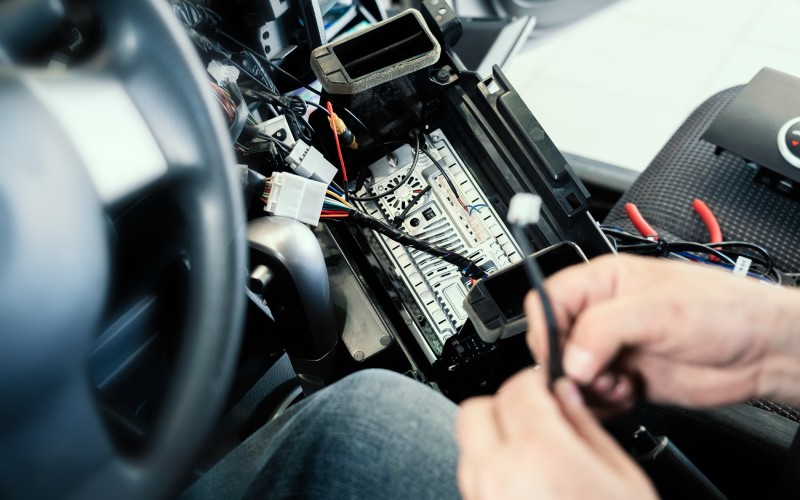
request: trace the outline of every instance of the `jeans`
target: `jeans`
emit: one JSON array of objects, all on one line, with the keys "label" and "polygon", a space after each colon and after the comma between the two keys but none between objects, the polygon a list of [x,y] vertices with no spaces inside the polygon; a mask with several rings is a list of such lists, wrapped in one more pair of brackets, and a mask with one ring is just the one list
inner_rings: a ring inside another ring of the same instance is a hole
[{"label": "jeans", "polygon": [[444,499],[459,498],[455,476],[458,453],[454,435],[455,404],[428,387],[402,375],[383,370],[365,370],[351,375],[311,396],[256,432],[203,476],[182,496],[187,499],[258,498],[368,499]]}]

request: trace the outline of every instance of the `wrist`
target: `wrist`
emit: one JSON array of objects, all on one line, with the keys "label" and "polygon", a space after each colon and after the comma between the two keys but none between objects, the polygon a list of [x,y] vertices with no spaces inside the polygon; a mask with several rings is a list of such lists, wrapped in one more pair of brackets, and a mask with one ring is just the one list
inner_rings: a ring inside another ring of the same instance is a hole
[{"label": "wrist", "polygon": [[763,358],[757,397],[781,401],[795,405],[800,405],[800,290],[776,288],[765,303],[771,305],[764,322],[758,327],[767,338],[766,354]]}]

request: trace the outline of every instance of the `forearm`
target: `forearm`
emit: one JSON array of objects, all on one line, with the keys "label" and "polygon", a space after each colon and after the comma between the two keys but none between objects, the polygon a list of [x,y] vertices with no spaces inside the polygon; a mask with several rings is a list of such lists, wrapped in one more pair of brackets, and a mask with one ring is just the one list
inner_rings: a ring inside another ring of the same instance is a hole
[{"label": "forearm", "polygon": [[768,354],[764,360],[759,379],[757,397],[771,399],[795,405],[800,405],[800,290],[780,288],[772,290],[764,299],[765,316],[764,324],[760,326],[769,340]]}]

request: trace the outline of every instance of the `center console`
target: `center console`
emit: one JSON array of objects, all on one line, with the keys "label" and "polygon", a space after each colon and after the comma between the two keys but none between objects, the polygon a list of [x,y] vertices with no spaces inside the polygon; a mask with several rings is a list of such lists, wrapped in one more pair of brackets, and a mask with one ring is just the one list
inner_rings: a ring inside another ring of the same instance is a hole
[{"label": "center console", "polygon": [[[491,276],[524,277],[522,269],[513,269],[523,256],[504,222],[510,198],[517,192],[534,192],[543,199],[541,222],[528,234],[534,248],[541,252],[546,273],[612,250],[587,209],[589,194],[532,113],[497,66],[487,78],[466,70],[452,48],[459,35],[458,20],[444,1],[425,0],[421,14],[412,10],[320,48],[312,52],[312,66],[324,89],[322,102],[328,99],[359,117],[367,131],[351,126],[361,145],[357,150],[343,149],[343,160],[350,172],[353,203],[359,210],[406,234],[470,258],[489,276],[479,289],[502,288],[500,309],[519,308],[527,286],[491,285]],[[478,334],[486,325],[474,325],[476,316],[468,314],[465,304],[477,281],[451,264],[364,226],[332,222],[323,231],[338,250],[338,255],[357,278],[358,286],[337,272],[331,273],[331,288],[366,287],[372,312],[381,318],[358,341],[344,342],[355,363],[366,365],[396,348],[409,360],[409,372],[435,385],[454,400],[495,390],[505,377],[532,361],[522,334],[488,343]],[[330,127],[321,112],[310,121],[315,128]],[[548,260],[547,253],[569,241],[568,259],[561,248]],[[416,134],[420,146],[407,145],[410,134]]]}]

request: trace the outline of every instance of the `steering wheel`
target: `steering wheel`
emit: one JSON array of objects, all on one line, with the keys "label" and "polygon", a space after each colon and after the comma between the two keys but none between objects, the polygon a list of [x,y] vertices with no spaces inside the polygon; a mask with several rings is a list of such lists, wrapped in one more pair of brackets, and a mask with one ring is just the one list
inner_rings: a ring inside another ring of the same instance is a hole
[{"label": "steering wheel", "polygon": [[[78,69],[55,72],[0,66],[0,382],[0,498],[160,498],[173,493],[222,407],[231,380],[242,330],[246,257],[243,204],[227,127],[209,89],[203,65],[165,0],[123,1],[87,0],[103,26],[100,49]],[[97,409],[86,361],[98,332],[114,319],[108,304],[113,289],[146,289],[146,283],[119,283],[120,276],[127,275],[112,250],[125,240],[117,221],[124,217],[127,224],[156,235],[163,245],[147,250],[163,262],[182,258],[188,269],[184,314],[178,316],[182,338],[169,390],[151,433],[148,448],[134,458],[117,449]],[[152,217],[152,210],[140,210],[156,199],[167,200],[173,209],[170,217]]]}]

